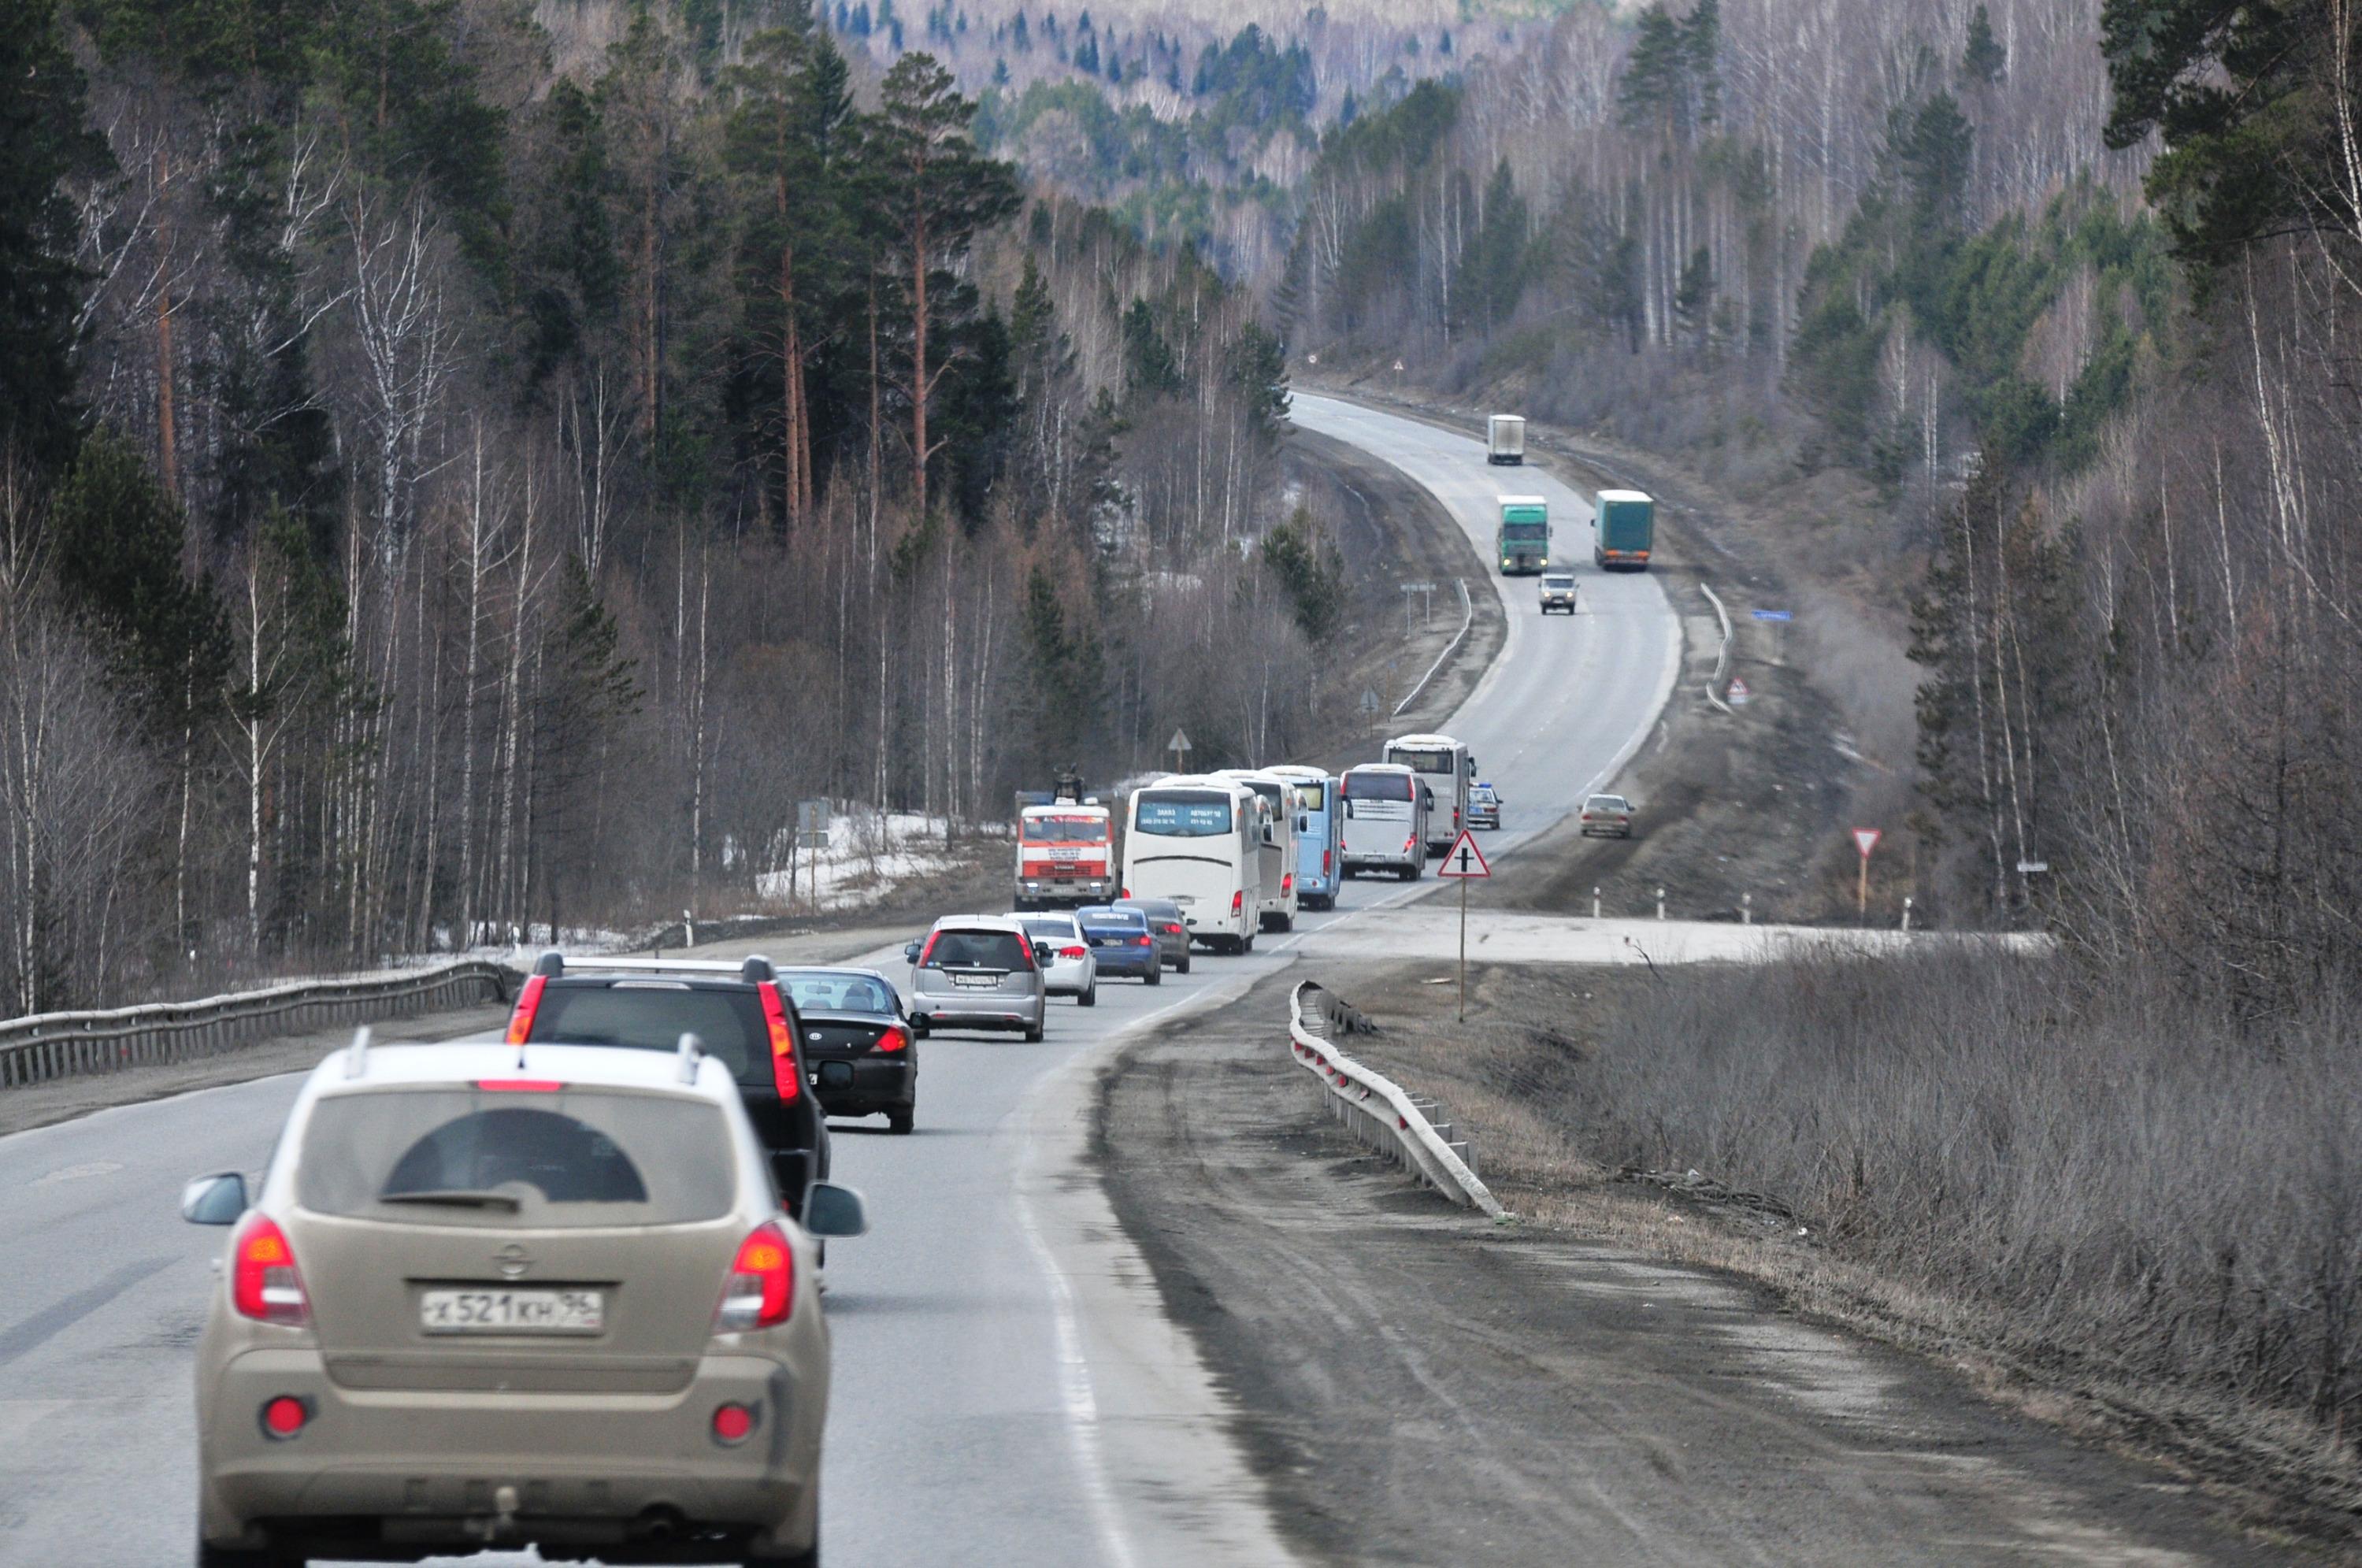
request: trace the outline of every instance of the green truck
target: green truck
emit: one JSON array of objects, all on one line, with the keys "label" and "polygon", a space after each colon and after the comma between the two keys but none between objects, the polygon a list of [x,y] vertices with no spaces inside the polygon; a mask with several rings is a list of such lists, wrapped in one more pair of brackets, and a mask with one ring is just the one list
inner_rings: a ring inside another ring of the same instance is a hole
[{"label": "green truck", "polygon": [[1651,497],[1637,491],[1607,490],[1596,492],[1593,513],[1594,562],[1604,569],[1647,569],[1651,551],[1655,504]]},{"label": "green truck", "polygon": [[1551,533],[1546,498],[1539,495],[1501,495],[1496,498],[1500,519],[1496,526],[1496,554],[1504,575],[1532,574],[1548,566]]}]

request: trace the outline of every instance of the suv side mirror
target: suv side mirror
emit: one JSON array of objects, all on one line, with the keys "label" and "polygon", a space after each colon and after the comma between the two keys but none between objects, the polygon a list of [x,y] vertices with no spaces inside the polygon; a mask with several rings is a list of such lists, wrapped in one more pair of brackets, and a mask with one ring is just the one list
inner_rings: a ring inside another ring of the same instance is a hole
[{"label": "suv side mirror", "polygon": [[821,1181],[812,1185],[807,1198],[803,1218],[804,1228],[814,1236],[824,1238],[851,1238],[865,1234],[868,1229],[864,1199],[855,1189]]},{"label": "suv side mirror", "polygon": [[905,944],[903,951],[906,961],[913,965],[918,964],[922,945],[918,942],[914,941]]},{"label": "suv side mirror", "polygon": [[193,1179],[184,1186],[181,1205],[182,1218],[193,1224],[226,1226],[234,1223],[249,1207],[244,1178],[240,1173],[219,1173]]}]

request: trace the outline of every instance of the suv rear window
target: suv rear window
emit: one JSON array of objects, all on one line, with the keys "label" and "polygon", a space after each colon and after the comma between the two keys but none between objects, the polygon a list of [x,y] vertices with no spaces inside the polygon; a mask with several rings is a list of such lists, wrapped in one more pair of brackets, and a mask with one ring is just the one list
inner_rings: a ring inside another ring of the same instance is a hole
[{"label": "suv rear window", "polygon": [[554,982],[546,988],[528,1037],[531,1042],[613,1046],[673,1052],[684,1032],[696,1033],[706,1054],[726,1063],[737,1082],[768,1084],[772,1079],[767,1028],[753,989],[690,987],[678,981],[626,981],[613,984]]},{"label": "suv rear window", "polygon": [[922,966],[936,968],[970,967],[1010,971],[1031,966],[1026,951],[1016,933],[1002,931],[945,930],[936,933],[922,955]]},{"label": "suv rear window", "polygon": [[320,1214],[413,1223],[550,1229],[690,1223],[720,1218],[733,1207],[737,1178],[729,1128],[718,1106],[691,1099],[584,1089],[529,1093],[439,1088],[345,1093],[319,1099],[310,1113],[298,1167],[298,1200]]}]

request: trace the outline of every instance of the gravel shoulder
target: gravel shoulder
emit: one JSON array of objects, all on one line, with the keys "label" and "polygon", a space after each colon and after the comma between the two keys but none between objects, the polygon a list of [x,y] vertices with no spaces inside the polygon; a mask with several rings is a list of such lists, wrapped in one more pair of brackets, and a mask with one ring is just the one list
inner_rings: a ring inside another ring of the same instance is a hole
[{"label": "gravel shoulder", "polygon": [[[2184,1478],[2111,1454],[1992,1401],[1961,1373],[1858,1341],[1736,1274],[1669,1262],[1662,1233],[1708,1222],[1658,1194],[1603,1188],[1578,1211],[1562,1203],[1550,1224],[1494,1225],[1444,1205],[1338,1132],[1277,1042],[1296,966],[1231,1006],[1175,1023],[1126,1051],[1101,1077],[1095,1154],[1116,1214],[1147,1255],[1165,1300],[1215,1372],[1277,1516],[1316,1561],[1563,1564],[1577,1540],[1589,1564],[1692,1562],[2235,1562],[2280,1560],[2277,1548],[2235,1531]],[[1423,990],[1424,968],[1378,963],[1319,977],[1358,1003]],[[1488,1175],[1518,1156],[1473,1114]]]}]

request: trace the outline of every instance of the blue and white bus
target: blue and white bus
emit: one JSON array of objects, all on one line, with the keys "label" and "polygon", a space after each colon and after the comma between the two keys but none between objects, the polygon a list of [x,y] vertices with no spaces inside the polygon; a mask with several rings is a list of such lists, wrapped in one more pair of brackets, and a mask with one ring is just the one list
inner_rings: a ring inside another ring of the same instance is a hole
[{"label": "blue and white bus", "polygon": [[1264,770],[1296,785],[1304,825],[1297,837],[1297,889],[1302,906],[1318,910],[1333,908],[1341,875],[1341,813],[1335,801],[1336,780],[1314,767],[1287,764]]}]

